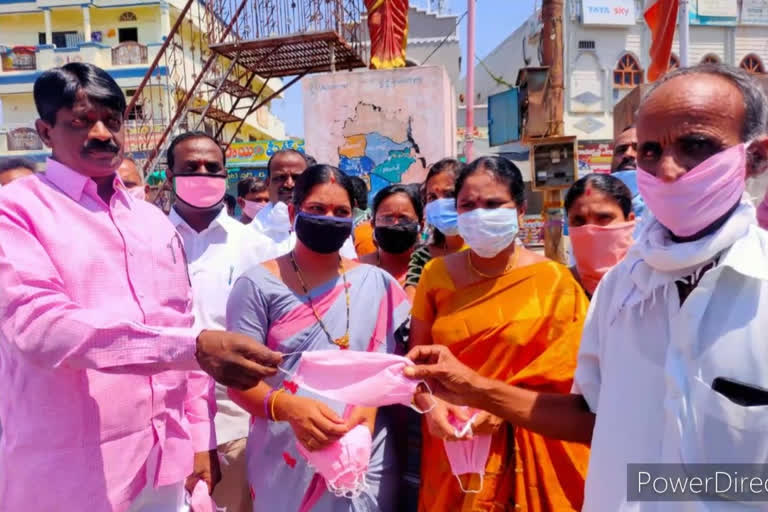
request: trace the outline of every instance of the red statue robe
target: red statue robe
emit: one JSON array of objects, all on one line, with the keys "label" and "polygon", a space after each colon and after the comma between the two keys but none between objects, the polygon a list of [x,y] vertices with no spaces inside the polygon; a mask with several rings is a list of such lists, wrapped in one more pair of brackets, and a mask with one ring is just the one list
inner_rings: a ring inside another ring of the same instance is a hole
[{"label": "red statue robe", "polygon": [[370,68],[375,69],[388,69],[406,66],[405,62],[408,26],[408,10],[409,4],[408,0],[363,0],[368,11],[368,25],[371,41],[371,51]]}]

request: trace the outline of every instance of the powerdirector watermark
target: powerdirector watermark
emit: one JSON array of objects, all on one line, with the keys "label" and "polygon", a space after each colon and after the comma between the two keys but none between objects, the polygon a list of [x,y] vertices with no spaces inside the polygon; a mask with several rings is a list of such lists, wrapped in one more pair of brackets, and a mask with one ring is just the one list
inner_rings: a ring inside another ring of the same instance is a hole
[{"label": "powerdirector watermark", "polygon": [[627,496],[629,501],[662,502],[716,501],[745,502],[768,502],[768,464],[627,464]]}]

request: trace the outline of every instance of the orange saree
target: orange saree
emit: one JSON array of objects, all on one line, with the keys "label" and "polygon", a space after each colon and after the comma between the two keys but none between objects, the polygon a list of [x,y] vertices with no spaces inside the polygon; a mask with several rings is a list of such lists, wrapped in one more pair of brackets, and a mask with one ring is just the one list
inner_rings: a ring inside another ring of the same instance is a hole
[{"label": "orange saree", "polygon": [[[570,393],[582,326],[588,303],[582,290],[565,267],[548,261],[516,269],[503,276],[456,289],[441,257],[429,263],[425,269],[418,287],[412,313],[413,317],[432,324],[432,341],[446,345],[465,364],[484,376],[534,390],[564,393]],[[506,423],[494,434],[482,489],[479,494],[464,494],[451,472],[442,441],[431,436],[424,425],[419,512],[522,510],[536,512],[577,511],[581,509],[589,451],[585,445],[549,439]],[[479,476],[461,476],[465,488],[477,489],[480,485]]]}]

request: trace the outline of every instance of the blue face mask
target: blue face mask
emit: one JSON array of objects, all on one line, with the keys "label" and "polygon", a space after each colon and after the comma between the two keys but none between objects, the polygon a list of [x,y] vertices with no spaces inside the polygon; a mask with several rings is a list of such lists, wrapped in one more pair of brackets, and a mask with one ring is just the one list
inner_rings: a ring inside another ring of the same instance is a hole
[{"label": "blue face mask", "polygon": [[630,190],[633,197],[637,196],[639,193],[639,189],[637,183],[637,170],[623,170],[625,171],[620,171],[610,174],[614,177],[617,178],[623,182]]},{"label": "blue face mask", "polygon": [[455,199],[451,198],[444,198],[435,200],[427,204],[425,211],[427,222],[446,236],[454,236],[458,234],[458,217],[455,205]]},{"label": "blue face mask", "polygon": [[611,174],[612,176],[617,178],[620,180],[629,188],[632,195],[632,203],[633,211],[638,218],[642,218],[644,216],[645,208],[645,204],[643,198],[639,193],[639,189],[637,183],[637,170],[626,170],[624,171],[619,171]]}]

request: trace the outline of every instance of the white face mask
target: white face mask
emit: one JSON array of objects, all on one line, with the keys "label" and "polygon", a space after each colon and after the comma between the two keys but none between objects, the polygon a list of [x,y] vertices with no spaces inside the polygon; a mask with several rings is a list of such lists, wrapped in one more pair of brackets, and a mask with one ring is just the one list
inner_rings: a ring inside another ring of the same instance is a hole
[{"label": "white face mask", "polygon": [[284,202],[278,202],[273,207],[268,216],[268,223],[269,225],[268,229],[280,232],[289,232],[291,229],[291,225],[288,207]]},{"label": "white face mask", "polygon": [[458,225],[459,233],[464,240],[477,255],[483,258],[493,258],[513,243],[518,233],[518,214],[515,208],[497,208],[495,209],[478,209],[458,215]]},{"label": "white face mask", "polygon": [[146,195],[145,190],[143,186],[138,186],[127,189],[127,193],[132,196],[137,200],[142,201],[146,201]]}]

